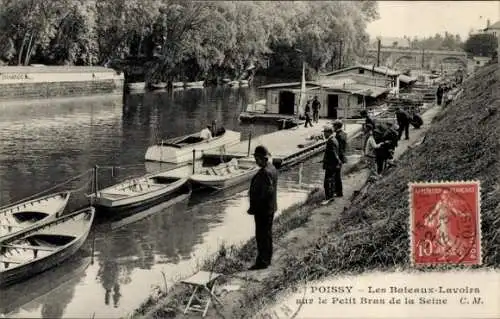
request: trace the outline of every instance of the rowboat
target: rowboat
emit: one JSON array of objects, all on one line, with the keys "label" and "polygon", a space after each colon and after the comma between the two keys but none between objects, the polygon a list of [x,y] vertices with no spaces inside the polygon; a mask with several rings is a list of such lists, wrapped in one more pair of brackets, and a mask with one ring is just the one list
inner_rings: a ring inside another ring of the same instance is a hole
[{"label": "rowboat", "polygon": [[139,212],[122,214],[118,214],[113,218],[112,218],[101,225],[104,229],[108,229],[112,231],[140,221],[156,214],[160,214],[171,212],[174,210],[178,210],[182,209],[188,204],[192,191],[190,186],[188,182],[185,187],[174,196],[170,199],[157,205],[152,206]]},{"label": "rowboat", "polygon": [[151,89],[155,90],[160,89],[165,89],[167,85],[168,84],[164,82],[160,82],[158,83],[154,83],[150,84],[151,88]]},{"label": "rowboat", "polygon": [[187,82],[186,85],[188,87],[204,87],[204,82],[206,82],[202,80],[202,81],[191,82]]},{"label": "rowboat", "polygon": [[10,235],[0,242],[0,286],[6,286],[49,269],[61,263],[76,253],[81,247],[87,238],[95,215],[95,208],[89,207],[41,224],[14,235]]},{"label": "rowboat", "polygon": [[198,133],[196,133],[162,141],[159,143],[148,148],[145,155],[145,160],[178,164],[187,162],[193,160],[193,150],[195,150],[194,159],[201,159],[203,154],[201,153],[205,150],[221,149],[229,145],[240,143],[241,133],[229,130],[225,130],[225,131],[209,140],[203,140]]},{"label": "rowboat", "polygon": [[106,211],[117,211],[128,210],[139,207],[144,207],[160,201],[169,195],[174,193],[187,183],[188,178],[176,178],[161,176],[159,172],[158,174],[148,174],[138,178],[130,179],[124,181],[120,183],[98,191],[97,194],[86,195],[93,200],[95,206]]},{"label": "rowboat", "polygon": [[134,83],[129,83],[128,86],[130,90],[144,90],[146,85],[145,82],[136,82]]},{"label": "rowboat", "polygon": [[174,88],[183,88],[184,86],[184,82],[173,82],[172,85]]},{"label": "rowboat", "polygon": [[236,159],[232,159],[231,161],[217,165],[218,166],[203,168],[197,173],[190,176],[190,180],[195,183],[212,188],[219,189],[225,189],[229,187],[237,185],[252,178],[260,168],[255,164],[250,164],[247,162],[239,161]]},{"label": "rowboat", "polygon": [[5,208],[0,211],[0,240],[7,236],[17,233],[33,226],[34,224],[55,219],[61,214],[67,205],[71,192],[59,192],[61,193],[52,194],[14,205]]}]

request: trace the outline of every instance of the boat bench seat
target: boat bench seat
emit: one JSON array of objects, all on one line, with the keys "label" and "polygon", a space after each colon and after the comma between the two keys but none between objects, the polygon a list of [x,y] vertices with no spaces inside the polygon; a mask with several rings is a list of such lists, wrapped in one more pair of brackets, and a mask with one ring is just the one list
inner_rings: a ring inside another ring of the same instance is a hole
[{"label": "boat bench seat", "polygon": [[23,263],[23,262],[16,260],[5,258],[0,258],[0,262],[3,263],[21,264]]},{"label": "boat bench seat", "polygon": [[21,245],[15,245],[5,244],[1,244],[0,247],[10,248],[23,249],[35,250],[44,251],[53,251],[57,249],[57,248],[42,246]]}]

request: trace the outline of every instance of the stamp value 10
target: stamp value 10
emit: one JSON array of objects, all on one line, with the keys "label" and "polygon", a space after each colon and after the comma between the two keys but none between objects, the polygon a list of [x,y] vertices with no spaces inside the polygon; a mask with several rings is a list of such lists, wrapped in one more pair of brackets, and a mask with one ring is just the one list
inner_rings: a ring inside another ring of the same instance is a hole
[{"label": "stamp value 10", "polygon": [[481,265],[480,191],[480,183],[475,181],[466,181],[464,182],[422,183],[410,183],[410,224],[411,260],[414,265],[457,264]]}]

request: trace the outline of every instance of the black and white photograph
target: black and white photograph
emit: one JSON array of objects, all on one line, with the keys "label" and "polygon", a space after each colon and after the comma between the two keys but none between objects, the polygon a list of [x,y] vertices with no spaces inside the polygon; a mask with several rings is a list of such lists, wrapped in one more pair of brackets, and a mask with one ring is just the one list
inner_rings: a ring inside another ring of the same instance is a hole
[{"label": "black and white photograph", "polygon": [[499,319],[500,311],[500,1],[213,1],[191,0],[0,0],[0,318],[126,318],[387,319]]}]

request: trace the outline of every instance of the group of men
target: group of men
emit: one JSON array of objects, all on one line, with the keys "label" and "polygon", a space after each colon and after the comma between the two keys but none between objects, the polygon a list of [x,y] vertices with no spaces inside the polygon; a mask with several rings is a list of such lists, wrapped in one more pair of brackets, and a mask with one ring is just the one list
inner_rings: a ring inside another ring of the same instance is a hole
[{"label": "group of men", "polygon": [[[305,120],[305,125],[303,126],[308,127],[308,126],[312,127],[313,126],[312,122],[317,123],[318,123],[319,119],[319,111],[321,108],[321,104],[318,99],[318,96],[314,96],[313,100],[308,100],[306,104],[304,112]],[[312,110],[312,118],[311,115],[311,108]]]},{"label": "group of men", "polygon": [[[255,235],[257,246],[257,256],[254,265],[249,268],[249,270],[258,270],[268,268],[271,262],[273,252],[272,237],[272,226],[275,213],[277,209],[277,195],[278,173],[270,159],[271,154],[266,147],[260,145],[256,147],[253,155],[256,163],[260,168],[251,181],[249,191],[249,200],[250,204],[247,214],[253,215],[255,224]],[[341,174],[342,165],[346,163],[347,134],[342,130],[343,124],[341,120],[335,120],[332,126],[325,126],[323,132],[326,139],[326,147],[322,163],[325,171],[324,185],[325,193],[325,199],[322,204],[328,204],[336,197],[343,197],[342,177]]]},{"label": "group of men", "polygon": [[[249,191],[250,206],[247,212],[254,217],[255,227],[255,233],[258,254],[255,263],[249,270],[256,270],[268,268],[271,262],[273,252],[272,237],[272,226],[275,213],[277,209],[277,195],[278,173],[270,160],[271,153],[263,146],[257,146],[253,154],[256,162],[260,169],[252,179]],[[396,109],[397,129],[390,123],[378,124],[365,112],[361,112],[365,119],[365,129],[364,154],[372,175],[380,176],[391,159],[400,139],[404,136],[407,141],[409,137],[409,127],[412,117],[405,111],[399,108]],[[325,198],[322,204],[326,205],[332,202],[334,198],[343,196],[342,170],[343,165],[347,163],[347,135],[343,128],[343,122],[337,119],[333,121],[332,126],[328,125],[323,128],[323,135],[326,140],[326,145],[322,163],[324,171],[324,186]]]}]

